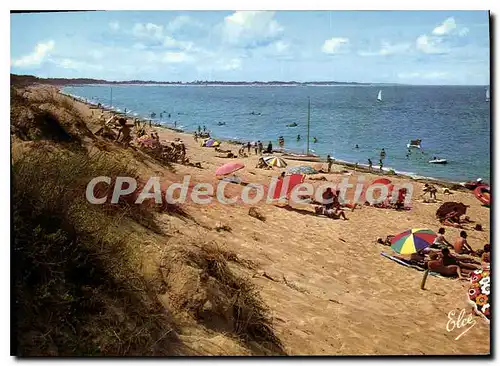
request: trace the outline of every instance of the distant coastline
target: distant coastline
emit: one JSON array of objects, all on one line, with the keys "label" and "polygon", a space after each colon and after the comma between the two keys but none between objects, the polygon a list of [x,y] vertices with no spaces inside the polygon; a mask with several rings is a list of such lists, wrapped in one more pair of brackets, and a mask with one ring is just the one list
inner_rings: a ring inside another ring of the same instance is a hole
[{"label": "distant coastline", "polygon": [[306,82],[290,81],[216,81],[196,80],[191,82],[171,81],[136,80],[120,81],[110,81],[101,79],[85,78],[76,78],[72,79],[62,78],[41,78],[31,75],[21,75],[11,74],[11,84],[41,84],[59,86],[82,85],[100,85],[104,84],[113,85],[175,85],[206,86],[338,86],[359,86],[382,85],[401,85],[392,83],[386,84],[380,84],[353,82],[323,81],[310,81]]}]

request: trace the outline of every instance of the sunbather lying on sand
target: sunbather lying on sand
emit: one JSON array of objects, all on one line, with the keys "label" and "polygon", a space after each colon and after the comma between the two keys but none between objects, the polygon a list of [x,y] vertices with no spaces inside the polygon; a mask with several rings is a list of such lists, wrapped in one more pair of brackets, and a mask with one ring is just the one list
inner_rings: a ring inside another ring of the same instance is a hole
[{"label": "sunbather lying on sand", "polygon": [[345,220],[348,220],[345,214],[341,209],[337,208],[330,208],[328,209],[324,206],[316,206],[315,209],[315,213],[319,215],[324,215],[330,218],[337,219],[341,217]]},{"label": "sunbather lying on sand", "polygon": [[[462,274],[461,268],[457,265],[445,265],[442,258],[439,258],[437,253],[430,253],[430,259],[427,263],[427,268],[431,271],[438,273],[444,276],[453,276],[457,275],[459,280],[468,280]],[[469,274],[463,273],[467,276]]]},{"label": "sunbather lying on sand", "polygon": [[482,268],[480,265],[461,256],[451,256],[449,248],[443,248],[439,256],[442,260],[444,265],[457,265],[463,270],[470,271]]},{"label": "sunbather lying on sand", "polygon": [[457,228],[461,228],[460,221],[460,213],[459,213],[455,211],[450,211],[445,217],[440,219],[440,223],[447,226],[451,226]]}]

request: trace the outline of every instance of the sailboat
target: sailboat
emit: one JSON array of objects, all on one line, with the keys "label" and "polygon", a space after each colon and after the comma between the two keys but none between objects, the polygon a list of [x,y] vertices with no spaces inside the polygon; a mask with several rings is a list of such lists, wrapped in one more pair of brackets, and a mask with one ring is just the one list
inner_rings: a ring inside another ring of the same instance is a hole
[{"label": "sailboat", "polygon": [[379,90],[377,98],[377,101],[380,101],[381,103],[382,99],[382,90]]},{"label": "sailboat", "polygon": [[490,100],[490,91],[488,87],[486,90],[486,101],[489,102]]},{"label": "sailboat", "polygon": [[321,158],[317,155],[310,152],[314,150],[309,149],[310,137],[310,98],[308,98],[308,105],[307,126],[307,147],[306,154],[302,154],[286,153],[282,155],[288,159],[295,160],[310,161],[319,162]]}]

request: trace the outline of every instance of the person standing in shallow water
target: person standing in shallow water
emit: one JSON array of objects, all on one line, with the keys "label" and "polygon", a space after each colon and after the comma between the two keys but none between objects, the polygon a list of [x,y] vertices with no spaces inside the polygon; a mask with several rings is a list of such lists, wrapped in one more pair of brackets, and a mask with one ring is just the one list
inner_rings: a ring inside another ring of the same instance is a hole
[{"label": "person standing in shallow water", "polygon": [[201,126],[198,126],[198,133],[202,132],[201,131]]},{"label": "person standing in shallow water", "polygon": [[383,160],[385,159],[386,155],[385,149],[383,147],[380,153],[380,159]]},{"label": "person standing in shallow water", "polygon": [[333,163],[333,160],[330,155],[327,155],[328,172],[329,173],[331,172],[331,168]]},{"label": "person standing in shallow water", "polygon": [[370,158],[368,160],[369,169],[371,170],[372,168],[372,162]]},{"label": "person standing in shallow water", "polygon": [[251,143],[249,142],[247,142],[247,150],[249,155],[250,155]]},{"label": "person standing in shallow water", "polygon": [[379,161],[380,172],[381,171],[383,170],[383,162],[381,158]]},{"label": "person standing in shallow water", "polygon": [[270,140],[267,147],[267,151],[269,154],[272,153],[273,148],[272,143]]}]

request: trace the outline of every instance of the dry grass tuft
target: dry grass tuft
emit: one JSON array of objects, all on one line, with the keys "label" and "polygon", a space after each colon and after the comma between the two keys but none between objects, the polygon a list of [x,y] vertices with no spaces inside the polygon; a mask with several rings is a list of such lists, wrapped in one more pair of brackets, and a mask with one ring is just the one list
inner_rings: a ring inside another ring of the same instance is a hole
[{"label": "dry grass tuft", "polygon": [[187,310],[196,319],[211,329],[232,335],[244,343],[254,354],[263,355],[281,355],[285,354],[283,346],[274,331],[271,318],[268,314],[269,311],[261,298],[258,290],[249,278],[234,273],[227,262],[241,262],[236,255],[223,249],[215,244],[207,244],[202,246],[193,246],[183,250],[183,256],[165,257],[163,265],[163,272],[169,287],[168,294],[174,306],[180,310]]}]

